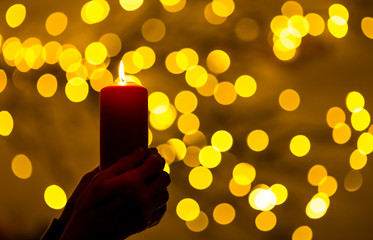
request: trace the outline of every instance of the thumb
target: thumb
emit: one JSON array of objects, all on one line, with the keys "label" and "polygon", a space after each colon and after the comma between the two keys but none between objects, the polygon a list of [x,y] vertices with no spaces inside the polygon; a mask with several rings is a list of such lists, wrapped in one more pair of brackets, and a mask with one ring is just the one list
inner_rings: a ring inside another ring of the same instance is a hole
[{"label": "thumb", "polygon": [[131,154],[123,157],[118,160],[117,162],[107,169],[107,171],[111,173],[109,174],[117,175],[135,168],[142,164],[145,158],[146,154],[146,153],[145,149],[141,147],[142,148],[139,148]]}]

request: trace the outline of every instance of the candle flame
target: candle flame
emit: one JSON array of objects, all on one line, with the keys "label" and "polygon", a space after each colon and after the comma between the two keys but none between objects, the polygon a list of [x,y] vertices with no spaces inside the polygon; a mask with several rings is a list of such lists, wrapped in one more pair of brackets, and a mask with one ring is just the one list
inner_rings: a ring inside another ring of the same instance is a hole
[{"label": "candle flame", "polygon": [[120,63],[119,74],[119,76],[120,82],[125,83],[126,83],[126,77],[125,75],[123,62],[122,60]]}]

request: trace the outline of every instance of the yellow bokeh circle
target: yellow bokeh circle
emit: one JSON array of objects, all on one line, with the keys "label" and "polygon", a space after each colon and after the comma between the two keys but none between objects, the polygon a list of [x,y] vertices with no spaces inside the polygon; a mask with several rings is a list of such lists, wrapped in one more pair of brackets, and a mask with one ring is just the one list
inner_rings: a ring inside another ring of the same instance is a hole
[{"label": "yellow bokeh circle", "polygon": [[38,79],[37,84],[37,89],[40,95],[47,98],[53,96],[57,90],[58,84],[56,77],[53,75],[48,73],[43,75]]},{"label": "yellow bokeh circle", "polygon": [[62,188],[56,185],[51,185],[47,187],[44,193],[44,199],[46,203],[50,208],[58,210],[59,209],[61,209],[65,207],[67,200],[66,194]]},{"label": "yellow bokeh circle", "polygon": [[15,156],[12,161],[11,166],[13,172],[17,177],[22,179],[26,179],[30,177],[32,173],[32,165],[30,160],[26,155],[22,154],[19,154]]},{"label": "yellow bokeh circle", "polygon": [[185,221],[191,221],[195,219],[199,216],[200,212],[200,208],[198,203],[193,199],[189,198],[184,198],[177,204],[176,208],[176,212],[179,217],[180,218]]},{"label": "yellow bokeh circle", "polygon": [[297,135],[291,139],[290,146],[290,150],[294,155],[298,157],[302,157],[306,155],[310,151],[311,145],[310,141],[306,136],[302,135]]},{"label": "yellow bokeh circle", "polygon": [[211,146],[206,146],[202,148],[199,154],[199,160],[202,165],[208,168],[214,168],[218,166],[220,164],[221,160],[222,157],[220,152],[213,147]]},{"label": "yellow bokeh circle", "polygon": [[65,87],[65,91],[66,95],[70,101],[75,102],[81,102],[86,99],[87,96],[89,91],[89,87],[87,83],[84,79],[80,78],[76,77],[78,78],[74,78],[68,81]]}]

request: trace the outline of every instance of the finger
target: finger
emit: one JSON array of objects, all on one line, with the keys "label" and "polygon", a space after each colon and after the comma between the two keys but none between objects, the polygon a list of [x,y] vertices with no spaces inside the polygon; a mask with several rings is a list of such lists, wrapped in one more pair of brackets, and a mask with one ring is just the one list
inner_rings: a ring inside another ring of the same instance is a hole
[{"label": "finger", "polygon": [[144,183],[156,176],[162,172],[164,167],[164,159],[158,154],[153,154],[146,158],[143,164],[137,168],[129,172],[129,174],[133,175],[137,178]]},{"label": "finger", "polygon": [[117,175],[135,168],[141,165],[143,162],[145,158],[146,154],[146,152],[144,148],[139,148],[134,152],[130,155],[123,157],[109,168],[107,170],[103,170],[109,172],[110,174]]},{"label": "finger", "polygon": [[149,148],[148,152],[149,150],[149,155],[154,153],[158,153],[158,152],[157,148]]},{"label": "finger", "polygon": [[164,215],[167,209],[167,206],[165,205],[163,206],[157,210],[152,213],[152,218],[151,222],[148,227],[152,227],[156,225],[160,222],[161,219]]},{"label": "finger", "polygon": [[156,210],[157,210],[162,207],[168,202],[169,198],[169,194],[167,190],[165,189],[157,195],[153,200],[152,202],[153,204],[153,209]]},{"label": "finger", "polygon": [[166,172],[162,171],[161,173],[152,179],[152,181],[147,184],[147,187],[152,195],[152,196],[156,195],[160,192],[167,188],[167,187],[171,182],[170,175]]}]

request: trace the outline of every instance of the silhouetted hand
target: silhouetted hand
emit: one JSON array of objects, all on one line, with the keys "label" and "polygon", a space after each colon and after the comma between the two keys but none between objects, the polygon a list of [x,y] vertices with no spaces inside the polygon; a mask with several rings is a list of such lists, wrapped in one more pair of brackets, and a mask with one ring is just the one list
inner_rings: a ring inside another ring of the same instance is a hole
[{"label": "silhouetted hand", "polygon": [[[166,203],[168,199],[167,187],[170,182],[169,174],[163,171],[165,162],[155,149],[151,149],[147,152],[143,149],[139,149],[131,155],[124,157],[107,169],[96,173],[95,170],[91,172],[94,176],[84,188],[80,195],[77,191],[80,184],[83,188],[84,177],[72,196],[79,195],[74,203],[72,212],[61,238],[70,240],[77,239],[123,239],[133,234],[155,225],[160,221],[166,210]],[[87,174],[87,180],[92,175]],[[66,216],[70,215],[66,212]]]}]

